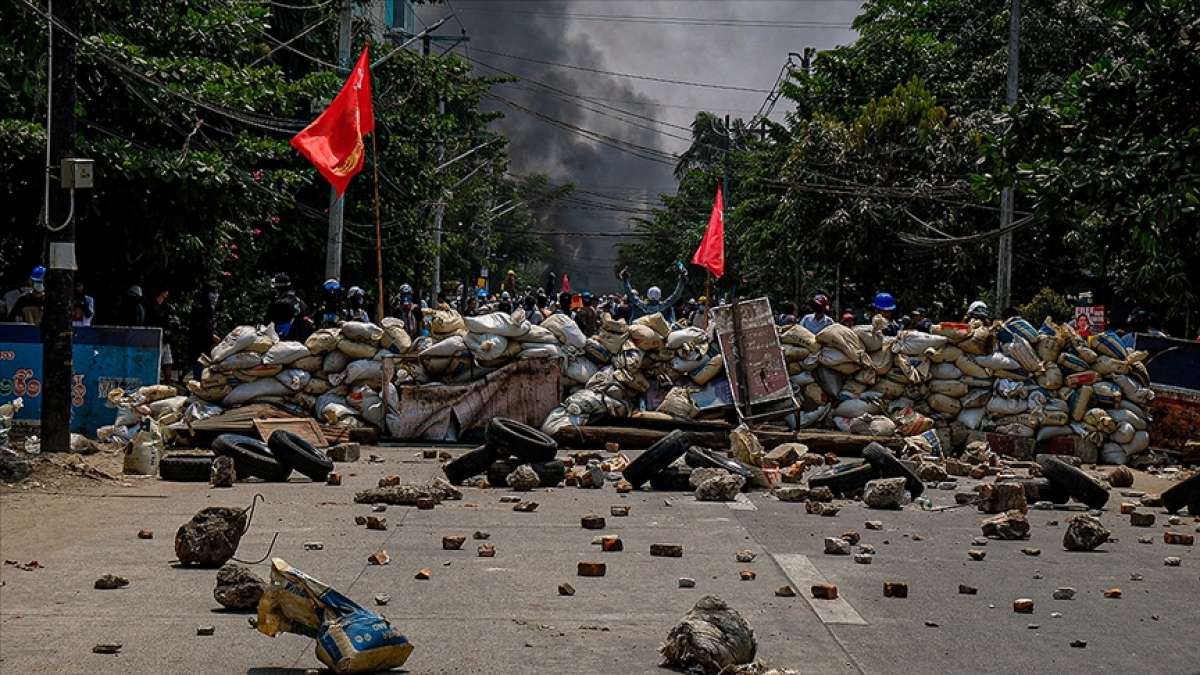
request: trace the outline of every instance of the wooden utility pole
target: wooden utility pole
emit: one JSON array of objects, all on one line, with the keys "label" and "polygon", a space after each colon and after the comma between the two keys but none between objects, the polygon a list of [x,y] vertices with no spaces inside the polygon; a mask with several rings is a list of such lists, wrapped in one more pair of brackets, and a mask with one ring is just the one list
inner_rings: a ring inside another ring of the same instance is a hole
[{"label": "wooden utility pole", "polygon": [[[1013,248],[1013,236],[1011,232],[1005,232],[1000,235],[998,246],[997,288],[995,309],[997,315],[1011,305],[1011,291]],[[1010,108],[1016,104],[1018,87],[1020,14],[1021,8],[1020,0],[1011,0],[1009,29],[1008,62],[1006,101]],[[1012,186],[1007,186],[1002,189],[1001,198],[1001,221],[1000,226],[1002,230],[1012,224],[1014,207],[1014,192]]]}]

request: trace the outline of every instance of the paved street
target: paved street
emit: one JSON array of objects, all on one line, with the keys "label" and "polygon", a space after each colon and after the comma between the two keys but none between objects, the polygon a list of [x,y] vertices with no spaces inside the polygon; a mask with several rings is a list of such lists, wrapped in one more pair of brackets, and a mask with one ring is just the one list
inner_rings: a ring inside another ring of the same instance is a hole
[{"label": "paved street", "polygon": [[[1133,528],[1116,511],[1116,493],[1102,519],[1117,539],[1094,553],[1069,553],[1060,546],[1068,511],[1031,511],[1032,536],[1028,542],[990,541],[983,562],[967,558],[981,515],[972,507],[939,511],[872,511],[846,501],[835,518],[807,515],[803,504],[782,503],[759,491],[733,503],[697,503],[689,494],[640,491],[622,497],[611,490],[551,489],[528,494],[541,505],[535,513],[516,513],[498,499],[508,491],[464,489],[465,500],[445,502],[432,511],[388,506],[386,531],[369,531],[352,523],[371,507],[353,504],[353,494],[392,472],[414,482],[440,475],[439,465],[410,448],[379,448],[385,463],[340,465],[346,484],[240,484],[231,490],[147,480],[130,487],[95,487],[78,496],[8,490],[0,499],[0,558],[25,562],[37,559],[45,568],[26,572],[6,564],[0,572],[0,671],[17,673],[294,673],[318,667],[309,638],[288,634],[271,639],[250,628],[245,614],[222,611],[211,595],[216,571],[173,568],[173,534],[197,509],[214,505],[248,505],[256,491],[266,496],[238,552],[243,559],[258,559],[278,531],[274,554],[371,608],[377,592],[393,597],[383,612],[416,645],[406,669],[413,673],[660,673],[657,649],[672,625],[704,594],[718,595],[744,614],[758,637],[760,659],[807,673],[1016,672],[1199,672],[1195,643],[1200,571],[1196,548],[1164,545],[1165,512],[1153,528]],[[878,552],[872,565],[823,554],[822,538],[854,529]],[[822,579],[839,585],[842,602],[809,600],[809,585]],[[603,553],[589,542],[603,532],[621,535],[624,552]],[[93,580],[107,572],[128,577],[129,588],[94,591]],[[576,577],[577,561],[607,561],[605,578]],[[683,544],[681,559],[649,557],[651,542]],[[471,533],[489,531],[497,557],[478,558]],[[606,530],[582,530],[578,519],[589,512],[606,516]],[[908,582],[908,599],[884,598],[884,581]],[[463,551],[441,551],[442,535],[468,535]],[[90,648],[101,641],[123,643],[120,655],[93,655]],[[367,566],[366,557],[380,547],[391,553],[390,566]],[[1035,599],[1034,614],[1015,614],[1011,602],[1020,596]],[[1079,590],[1072,601],[1054,601],[1051,592],[1063,585]],[[936,505],[953,504],[952,491],[929,491]],[[800,594],[793,598],[775,597],[775,589],[790,582]],[[615,503],[632,506],[627,518],[608,516]],[[1198,524],[1186,515],[1174,531],[1193,532]],[[758,553],[753,563],[735,562],[741,548]],[[562,581],[578,589],[572,598],[557,594]],[[199,625],[215,625],[214,637],[196,636]],[[677,588],[681,575],[696,579],[695,589]],[[978,595],[959,595],[959,583],[979,587]],[[1124,590],[1121,600],[1101,597],[1112,586]],[[1168,554],[1184,558],[1181,567],[1164,567]],[[882,520],[882,531],[865,530],[865,520]],[[413,579],[422,567],[432,568],[432,580]],[[142,527],[154,530],[153,541],[135,537]],[[309,541],[324,542],[324,551],[302,550]],[[753,582],[738,579],[743,568],[758,573]],[[1041,548],[1038,558],[1021,553],[1023,546]],[[1139,544],[1137,536],[1153,536],[1154,544]],[[1087,648],[1071,648],[1072,640],[1087,640]]]}]

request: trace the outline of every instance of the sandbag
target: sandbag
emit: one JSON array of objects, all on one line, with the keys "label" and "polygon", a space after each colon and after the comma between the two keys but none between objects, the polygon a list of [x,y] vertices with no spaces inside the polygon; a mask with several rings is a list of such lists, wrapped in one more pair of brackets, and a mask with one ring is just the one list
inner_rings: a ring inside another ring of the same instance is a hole
[{"label": "sandbag", "polygon": [[210,352],[211,360],[215,363],[220,362],[232,355],[246,349],[254,342],[257,332],[254,327],[242,325],[235,328],[220,341]]},{"label": "sandbag", "polygon": [[990,377],[984,366],[979,364],[975,356],[965,354],[953,363],[964,376],[983,378]]},{"label": "sandbag", "polygon": [[895,399],[901,397],[904,393],[906,387],[902,384],[886,379],[878,379],[868,390],[879,394],[885,398],[890,399]]},{"label": "sandbag", "polygon": [[1108,411],[1111,417],[1120,424],[1129,424],[1136,431],[1147,430],[1148,426],[1145,420],[1144,420],[1135,413],[1129,410],[1121,408]]},{"label": "sandbag", "polygon": [[579,384],[586,384],[598,369],[596,365],[585,357],[577,357],[573,358],[569,358],[567,364],[564,374],[570,380]]},{"label": "sandbag", "polygon": [[1117,384],[1110,382],[1098,382],[1092,386],[1093,392],[1093,405],[1109,408],[1114,408],[1119,404],[1121,397],[1121,391]]},{"label": "sandbag", "polygon": [[440,357],[450,357],[460,355],[467,351],[465,343],[464,337],[460,336],[453,336],[436,343],[418,354],[421,358]]},{"label": "sandbag", "polygon": [[794,324],[784,329],[780,334],[780,342],[785,345],[792,345],[805,348],[809,352],[817,351],[818,347],[818,343],[814,334],[799,324]]},{"label": "sandbag", "polygon": [[957,380],[961,378],[963,373],[957,366],[952,363],[937,363],[935,362],[930,371],[931,377],[935,380]]},{"label": "sandbag", "polygon": [[1155,398],[1155,392],[1148,387],[1144,387],[1129,376],[1125,375],[1115,375],[1110,379],[1119,387],[1123,400],[1140,405],[1146,405]]},{"label": "sandbag", "polygon": [[657,412],[665,413],[677,418],[688,419],[693,419],[699,414],[700,410],[690,398],[690,391],[685,387],[672,387],[668,392],[663,401],[656,409]]},{"label": "sandbag", "polygon": [[970,327],[967,323],[946,322],[942,322],[931,326],[930,333],[945,338],[952,343],[957,343],[969,338],[971,334]]},{"label": "sandbag", "polygon": [[366,359],[359,359],[351,362],[346,368],[343,383],[348,384],[362,383],[374,386],[379,386],[382,382],[382,363],[378,361]]},{"label": "sandbag", "polygon": [[530,343],[517,343],[521,345],[521,350],[517,357],[521,359],[546,358],[559,358],[563,355],[558,344]]},{"label": "sandbag", "polygon": [[305,393],[318,396],[326,393],[330,391],[332,386],[327,380],[311,376],[304,388]]},{"label": "sandbag", "polygon": [[1128,458],[1148,450],[1150,443],[1150,437],[1147,431],[1139,431],[1134,434],[1133,440],[1128,443],[1122,444],[1122,448]]},{"label": "sandbag", "polygon": [[1020,414],[1028,410],[1028,404],[1025,399],[1017,398],[1006,398],[999,396],[992,396],[985,406],[985,410],[989,413],[995,416],[1003,416]]},{"label": "sandbag", "polygon": [[314,331],[305,341],[304,345],[308,350],[310,354],[325,354],[335,349],[340,338],[340,332],[335,329],[324,328]]},{"label": "sandbag", "polygon": [[292,391],[299,391],[305,389],[311,379],[311,374],[304,370],[292,368],[282,371],[274,377]]},{"label": "sandbag", "polygon": [[863,345],[864,350],[870,353],[879,351],[883,345],[883,334],[870,325],[857,325],[852,328],[858,336]]},{"label": "sandbag", "polygon": [[849,363],[853,366],[852,372],[857,369],[858,364],[854,362],[845,354],[833,348],[826,347],[821,349],[817,356],[819,364],[828,368],[832,368]]},{"label": "sandbag", "polygon": [[939,350],[933,352],[928,356],[933,363],[954,363],[964,355],[963,351],[954,344],[949,344]]},{"label": "sandbag", "polygon": [[662,348],[665,344],[664,339],[650,326],[636,324],[630,327],[629,334],[629,339],[633,341],[638,348],[644,351],[654,351]]},{"label": "sandbag", "polygon": [[887,339],[884,342],[884,348],[869,354],[871,362],[871,368],[876,375],[883,375],[890,371],[894,366],[895,359],[894,354],[888,346]]},{"label": "sandbag", "polygon": [[986,416],[986,409],[979,407],[974,408],[963,408],[954,419],[959,423],[969,429],[974,430],[978,429]]},{"label": "sandbag", "polygon": [[939,380],[935,379],[928,382],[929,390],[933,393],[940,394],[957,399],[966,395],[969,389],[966,384],[958,380]]},{"label": "sandbag", "polygon": [[1110,434],[1110,441],[1123,445],[1133,441],[1136,430],[1129,422],[1123,422],[1117,424],[1117,429]]},{"label": "sandbag", "polygon": [[990,389],[985,389],[977,388],[975,389],[969,389],[967,393],[959,397],[960,404],[965,408],[980,408],[985,407],[992,396]]},{"label": "sandbag", "polygon": [[552,344],[557,344],[558,341],[553,332],[539,325],[530,325],[529,330],[525,333],[513,339],[523,343]]},{"label": "sandbag", "polygon": [[1128,374],[1130,367],[1128,363],[1102,354],[1092,366],[1093,370],[1102,376],[1108,376],[1116,374]]},{"label": "sandbag", "polygon": [[1064,380],[1062,372],[1059,366],[1053,363],[1049,363],[1045,368],[1044,372],[1037,377],[1037,381],[1039,385],[1049,390],[1058,390],[1063,386]]},{"label": "sandbag", "polygon": [[666,345],[668,349],[678,349],[704,339],[706,334],[702,329],[695,327],[686,327],[669,333],[666,339]]},{"label": "sandbag", "polygon": [[713,378],[724,371],[723,354],[716,354],[707,360],[705,364],[692,371],[689,375],[693,382],[702,386],[708,384]]},{"label": "sandbag", "polygon": [[463,317],[457,312],[453,310],[431,309],[424,309],[423,313],[429,318],[431,335],[436,341],[462,335],[467,332]]},{"label": "sandbag", "polygon": [[1022,368],[1021,364],[1014,358],[1000,352],[995,352],[991,354],[977,357],[974,360],[976,364],[986,369],[994,371],[998,370],[1015,371]]},{"label": "sandbag", "polygon": [[817,342],[822,346],[832,348],[846,355],[851,361],[861,364],[866,367],[871,367],[870,359],[866,352],[861,339],[852,328],[836,323],[822,329],[816,336]]},{"label": "sandbag", "polygon": [[812,354],[806,347],[790,344],[783,344],[781,348],[786,363],[797,363],[802,361]]},{"label": "sandbag", "polygon": [[1090,407],[1092,395],[1092,386],[1086,385],[1073,390],[1068,397],[1067,401],[1072,419],[1077,422],[1082,421]]},{"label": "sandbag", "polygon": [[381,341],[384,335],[383,329],[379,326],[368,322],[348,321],[341,324],[340,329],[342,337],[360,342],[378,345]]},{"label": "sandbag", "polygon": [[519,322],[514,320],[514,315],[501,312],[495,312],[479,316],[464,317],[464,324],[470,333],[491,334],[507,338],[517,338],[530,331],[531,325],[524,320],[524,314],[522,310]]},{"label": "sandbag", "polygon": [[818,367],[814,372],[814,377],[821,390],[830,398],[835,398],[841,390],[844,378],[843,376],[829,369],[822,367]]},{"label": "sandbag", "polygon": [[612,363],[616,369],[629,371],[631,372],[639,370],[642,366],[644,355],[643,351],[637,347],[633,340],[631,339],[622,346],[620,351],[613,356]]},{"label": "sandbag", "polygon": [[957,399],[945,395],[934,393],[927,398],[927,402],[931,409],[941,414],[952,416],[957,416],[962,410],[961,405]]},{"label": "sandbag", "polygon": [[670,331],[669,325],[660,311],[656,313],[645,315],[633,321],[634,326],[640,325],[649,327],[662,338],[665,340],[669,335]]},{"label": "sandbag", "polygon": [[221,401],[232,391],[232,387],[227,383],[224,382],[210,386],[205,386],[196,380],[189,380],[186,385],[188,390],[198,398],[206,402],[212,403]]},{"label": "sandbag", "polygon": [[292,368],[298,368],[307,371],[311,373],[321,371],[323,360],[323,355],[310,354],[297,360],[288,365]]},{"label": "sandbag", "polygon": [[339,373],[344,370],[350,361],[350,357],[340,350],[335,350],[326,354],[322,366],[322,370],[328,374]]},{"label": "sandbag", "polygon": [[383,335],[381,339],[381,345],[402,354],[408,352],[411,348],[413,343],[411,337],[405,329],[405,322],[401,319],[393,317],[385,317],[381,322],[381,327],[383,331]]},{"label": "sandbag", "polygon": [[561,344],[575,349],[582,352],[587,339],[572,318],[563,314],[554,314],[542,321],[541,326],[552,332]]},{"label": "sandbag", "polygon": [[871,435],[878,436],[890,436],[895,434],[897,428],[896,423],[886,416],[866,414],[852,420],[849,426],[849,432],[853,434]]},{"label": "sandbag", "polygon": [[1002,346],[1004,353],[1017,361],[1021,368],[1032,373],[1040,372],[1041,368],[1041,363],[1036,354],[1033,348],[1027,340],[1019,335],[1013,335],[1011,340]]},{"label": "sandbag", "polygon": [[291,390],[281,382],[273,378],[269,378],[241,384],[231,390],[222,401],[222,407],[229,407],[246,403],[259,398],[273,396],[286,396]]},{"label": "sandbag", "polygon": [[1097,353],[1104,356],[1123,361],[1128,357],[1128,352],[1121,339],[1114,331],[1107,331],[1097,335],[1090,336],[1088,340],[1089,347]]},{"label": "sandbag", "polygon": [[1035,437],[1038,443],[1057,437],[1072,435],[1074,432],[1070,426],[1060,425],[1042,426],[1036,433]]},{"label": "sandbag", "polygon": [[929,350],[937,351],[945,347],[948,343],[947,337],[916,331],[900,331],[892,348],[894,352],[910,356],[922,356]]},{"label": "sandbag", "polygon": [[377,350],[377,346],[373,344],[357,341],[343,337],[338,343],[336,349],[352,359],[368,359],[373,358]]},{"label": "sandbag", "polygon": [[856,398],[847,398],[837,403],[832,412],[835,417],[840,417],[853,419],[869,413],[877,409],[867,401]]},{"label": "sandbag", "polygon": [[465,346],[478,358],[485,359],[493,359],[500,355],[508,348],[509,342],[507,338],[499,335],[469,332],[462,338]]},{"label": "sandbag", "polygon": [[288,365],[304,357],[309,356],[310,352],[305,345],[299,342],[291,341],[280,341],[271,346],[267,351],[262,358],[263,363],[269,365],[275,364],[280,365]]}]

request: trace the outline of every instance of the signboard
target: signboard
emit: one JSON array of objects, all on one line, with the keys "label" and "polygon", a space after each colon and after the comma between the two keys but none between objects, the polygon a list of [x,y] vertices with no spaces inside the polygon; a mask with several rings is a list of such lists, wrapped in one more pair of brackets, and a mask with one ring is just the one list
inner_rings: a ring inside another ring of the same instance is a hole
[{"label": "signboard", "polygon": [[[107,393],[114,388],[131,389],[158,382],[161,341],[161,328],[107,327],[74,327],[73,332],[73,374],[71,431],[94,433],[96,428],[113,423],[114,411],[107,403]],[[34,324],[0,324],[0,405],[21,396],[25,405],[15,419],[17,423],[36,424],[40,421],[43,389],[42,376],[42,348],[40,328]]]},{"label": "signboard", "polygon": [[1074,307],[1074,323],[1076,330],[1081,336],[1094,335],[1104,332],[1107,328],[1106,321],[1105,306],[1101,305]]},{"label": "signboard", "polygon": [[[794,412],[796,406],[771,309],[767,297],[738,303],[742,351],[740,368],[734,325],[733,305],[726,305],[715,308],[713,322],[721,347],[730,388],[741,412],[743,406],[762,406],[759,410],[766,408],[779,409],[779,405],[763,406],[769,403],[786,403],[784,413]],[[742,389],[738,381],[738,371],[744,371],[747,379],[748,400],[742,401]],[[753,417],[749,412],[745,417]]]}]

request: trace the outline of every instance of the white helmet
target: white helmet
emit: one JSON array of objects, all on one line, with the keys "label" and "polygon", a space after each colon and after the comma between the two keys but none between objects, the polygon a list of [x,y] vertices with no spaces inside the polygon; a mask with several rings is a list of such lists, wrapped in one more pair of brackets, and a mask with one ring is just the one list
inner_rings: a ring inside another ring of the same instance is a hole
[{"label": "white helmet", "polygon": [[661,298],[661,289],[656,286],[651,286],[647,291],[647,296],[651,301],[658,302]]},{"label": "white helmet", "polygon": [[990,317],[990,310],[985,302],[977,300],[971,303],[968,308],[967,313],[969,315],[979,315],[985,318]]}]

